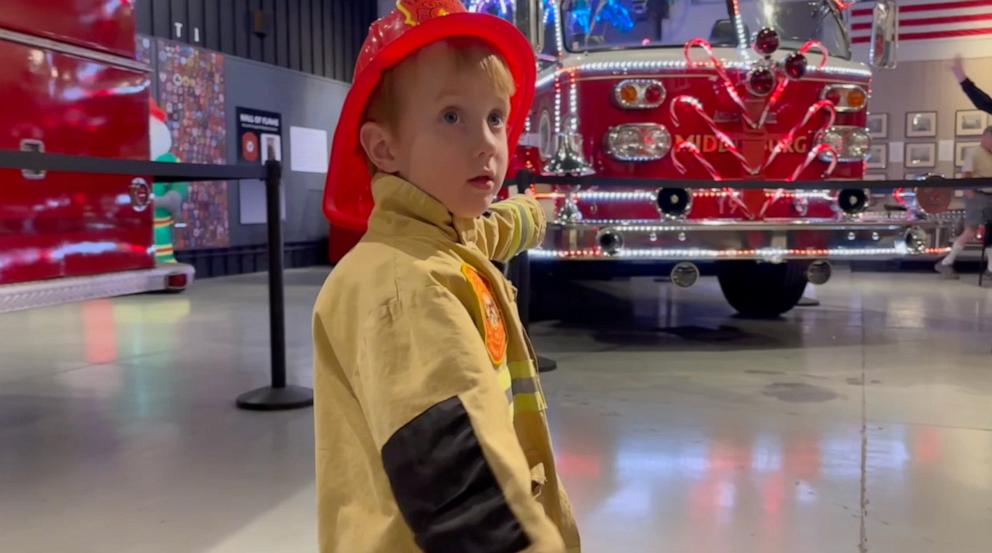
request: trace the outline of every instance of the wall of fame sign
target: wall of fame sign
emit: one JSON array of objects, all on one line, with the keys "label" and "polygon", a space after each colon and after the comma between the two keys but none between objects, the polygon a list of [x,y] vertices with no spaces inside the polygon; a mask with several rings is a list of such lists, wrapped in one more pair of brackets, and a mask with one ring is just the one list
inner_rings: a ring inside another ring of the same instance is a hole
[{"label": "wall of fame sign", "polygon": [[[227,163],[227,158],[224,68],[224,55],[162,39],[157,42],[157,84],[159,104],[167,114],[167,124],[172,135],[173,151],[181,162],[217,164]],[[183,203],[181,218],[177,221],[176,250],[224,247],[230,246],[230,230],[228,196],[228,183],[222,182],[191,183],[188,201]]]}]

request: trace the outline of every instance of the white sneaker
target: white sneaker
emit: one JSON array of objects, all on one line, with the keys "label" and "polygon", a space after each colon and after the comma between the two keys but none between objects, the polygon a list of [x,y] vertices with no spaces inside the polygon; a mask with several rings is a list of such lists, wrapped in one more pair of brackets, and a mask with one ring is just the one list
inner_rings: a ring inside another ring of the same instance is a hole
[{"label": "white sneaker", "polygon": [[934,267],[935,271],[940,274],[946,279],[958,279],[960,278],[958,274],[951,265],[947,265],[939,261]]}]

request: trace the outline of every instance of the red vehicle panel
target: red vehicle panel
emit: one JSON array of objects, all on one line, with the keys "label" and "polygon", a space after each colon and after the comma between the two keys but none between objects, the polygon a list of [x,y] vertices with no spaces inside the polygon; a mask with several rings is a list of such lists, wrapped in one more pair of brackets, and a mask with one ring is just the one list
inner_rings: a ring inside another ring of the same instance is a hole
[{"label": "red vehicle panel", "polygon": [[0,28],[41,37],[132,58],[135,52],[135,40],[134,3],[130,0],[0,0]]},{"label": "red vehicle panel", "polygon": [[[133,177],[53,173],[31,176],[12,169],[0,171],[0,284],[65,276],[75,276],[154,267],[151,209],[137,210],[132,204],[130,193]],[[4,92],[0,107],[0,148],[16,150],[40,146],[45,152],[137,160],[148,160],[148,111],[149,77],[145,72],[12,42],[0,41],[0,89]]]}]

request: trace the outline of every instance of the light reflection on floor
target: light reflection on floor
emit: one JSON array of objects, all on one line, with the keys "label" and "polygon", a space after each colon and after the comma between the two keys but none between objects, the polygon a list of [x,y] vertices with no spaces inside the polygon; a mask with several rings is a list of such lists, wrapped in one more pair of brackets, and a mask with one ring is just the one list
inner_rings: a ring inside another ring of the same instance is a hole
[{"label": "light reflection on floor", "polygon": [[[733,317],[710,278],[691,290],[674,290],[650,280],[590,284],[572,289],[582,309],[533,327],[537,347],[560,362],[561,369],[545,376],[560,468],[576,508],[587,552],[987,552],[992,541],[992,325],[992,293],[966,281],[945,284],[927,275],[855,274],[840,270],[832,283],[816,291],[822,306],[797,310],[780,321],[746,321]],[[21,553],[60,551],[227,552],[314,551],[311,412],[264,414],[239,412],[232,407],[234,396],[263,382],[267,368],[264,275],[199,282],[187,295],[130,297],[0,316],[0,550]],[[288,273],[289,360],[295,382],[309,381],[309,311],[324,272],[311,270]]]}]

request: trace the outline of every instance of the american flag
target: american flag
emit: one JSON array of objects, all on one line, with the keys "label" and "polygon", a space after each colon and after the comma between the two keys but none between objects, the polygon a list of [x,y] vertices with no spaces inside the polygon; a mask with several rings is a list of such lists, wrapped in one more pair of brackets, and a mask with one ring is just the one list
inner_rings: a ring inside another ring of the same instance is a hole
[{"label": "american flag", "polygon": [[[899,0],[899,38],[900,42],[961,38],[992,38],[992,0]],[[872,11],[871,3],[864,6],[856,6],[851,11],[852,40],[856,44],[866,44],[871,42]]]}]

